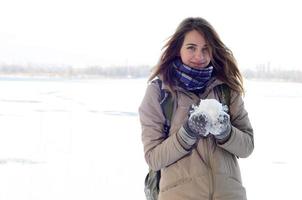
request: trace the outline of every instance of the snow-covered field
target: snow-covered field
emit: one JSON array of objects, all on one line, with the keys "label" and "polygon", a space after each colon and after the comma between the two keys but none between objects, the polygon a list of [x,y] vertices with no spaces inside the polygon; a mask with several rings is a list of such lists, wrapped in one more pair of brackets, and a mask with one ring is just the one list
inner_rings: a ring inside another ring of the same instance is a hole
[{"label": "snow-covered field", "polygon": [[[144,199],[143,184],[148,168],[144,160],[137,109],[143,97],[146,85],[146,79],[126,80],[64,80],[0,79],[0,196],[0,200],[20,200],[87,199],[91,200],[102,199]],[[255,133],[255,151],[248,159],[240,159],[243,180],[249,199],[283,199],[299,199],[300,180],[302,180],[301,142],[302,138],[301,123],[302,103],[302,84],[290,83],[247,81],[245,101]]]}]

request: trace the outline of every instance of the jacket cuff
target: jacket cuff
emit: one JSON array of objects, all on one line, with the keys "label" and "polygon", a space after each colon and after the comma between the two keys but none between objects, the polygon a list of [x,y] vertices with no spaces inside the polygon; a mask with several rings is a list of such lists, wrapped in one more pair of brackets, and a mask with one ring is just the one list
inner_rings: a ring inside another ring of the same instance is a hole
[{"label": "jacket cuff", "polygon": [[180,143],[184,148],[188,150],[191,149],[192,146],[196,143],[197,139],[196,137],[193,137],[187,133],[187,132],[182,126],[179,131],[177,133],[177,137]]},{"label": "jacket cuff", "polygon": [[222,133],[218,135],[215,135],[215,137],[220,145],[221,144],[222,144],[226,142],[230,137],[231,133],[231,128],[232,130],[230,123],[227,127],[227,129]]}]

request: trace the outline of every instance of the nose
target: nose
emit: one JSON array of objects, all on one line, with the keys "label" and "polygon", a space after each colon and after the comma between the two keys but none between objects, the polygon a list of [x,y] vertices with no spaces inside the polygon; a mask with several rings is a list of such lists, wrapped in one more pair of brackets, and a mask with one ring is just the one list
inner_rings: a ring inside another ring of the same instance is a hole
[{"label": "nose", "polygon": [[203,51],[196,51],[194,56],[194,60],[197,62],[201,62],[204,58],[204,54]]}]

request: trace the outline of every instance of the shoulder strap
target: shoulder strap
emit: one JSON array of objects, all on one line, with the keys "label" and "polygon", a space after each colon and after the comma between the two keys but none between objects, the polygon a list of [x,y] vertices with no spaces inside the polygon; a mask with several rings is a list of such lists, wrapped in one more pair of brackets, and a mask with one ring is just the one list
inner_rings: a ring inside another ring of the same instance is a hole
[{"label": "shoulder strap", "polygon": [[225,105],[229,106],[230,104],[230,97],[231,99],[230,93],[230,89],[228,85],[226,84],[222,84],[217,86],[218,90],[217,89],[218,96],[222,104]]},{"label": "shoulder strap", "polygon": [[172,116],[173,112],[174,102],[172,97],[170,93],[162,88],[162,82],[160,79],[156,79],[151,82],[153,82],[157,83],[160,89],[160,104],[165,118],[164,129],[164,134],[166,138],[169,134],[169,130],[170,130]]}]

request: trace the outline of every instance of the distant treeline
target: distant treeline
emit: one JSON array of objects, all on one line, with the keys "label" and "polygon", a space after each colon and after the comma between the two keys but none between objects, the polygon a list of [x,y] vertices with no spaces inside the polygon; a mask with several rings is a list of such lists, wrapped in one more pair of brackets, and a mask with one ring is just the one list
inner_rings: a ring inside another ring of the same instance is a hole
[{"label": "distant treeline", "polygon": [[[35,66],[5,65],[1,64],[0,67],[0,75],[10,75],[33,76],[62,77],[70,77],[85,78],[94,77],[123,78],[138,78],[145,77],[149,76],[151,71],[151,67],[146,65],[144,66],[117,66],[111,67],[93,66],[81,68],[77,68],[70,66]],[[302,82],[302,71],[298,70],[290,70],[272,69],[268,67],[259,67],[259,66],[254,69],[247,69],[242,71],[244,77],[248,79],[260,79],[288,81]]]},{"label": "distant treeline", "polygon": [[274,80],[286,81],[297,82],[302,82],[302,71],[298,70],[288,70],[274,69],[266,70],[256,69],[254,70],[248,69],[243,71],[243,76],[248,79],[249,79]]},{"label": "distant treeline", "polygon": [[136,78],[145,77],[149,75],[151,70],[151,66],[117,66],[111,67],[93,66],[85,67],[81,68],[69,66],[31,66],[9,65],[0,65],[0,75],[15,75],[34,76],[38,76],[61,77],[77,77],[81,78],[81,77],[85,78],[94,77],[103,77],[120,78],[124,77],[131,78]]}]

